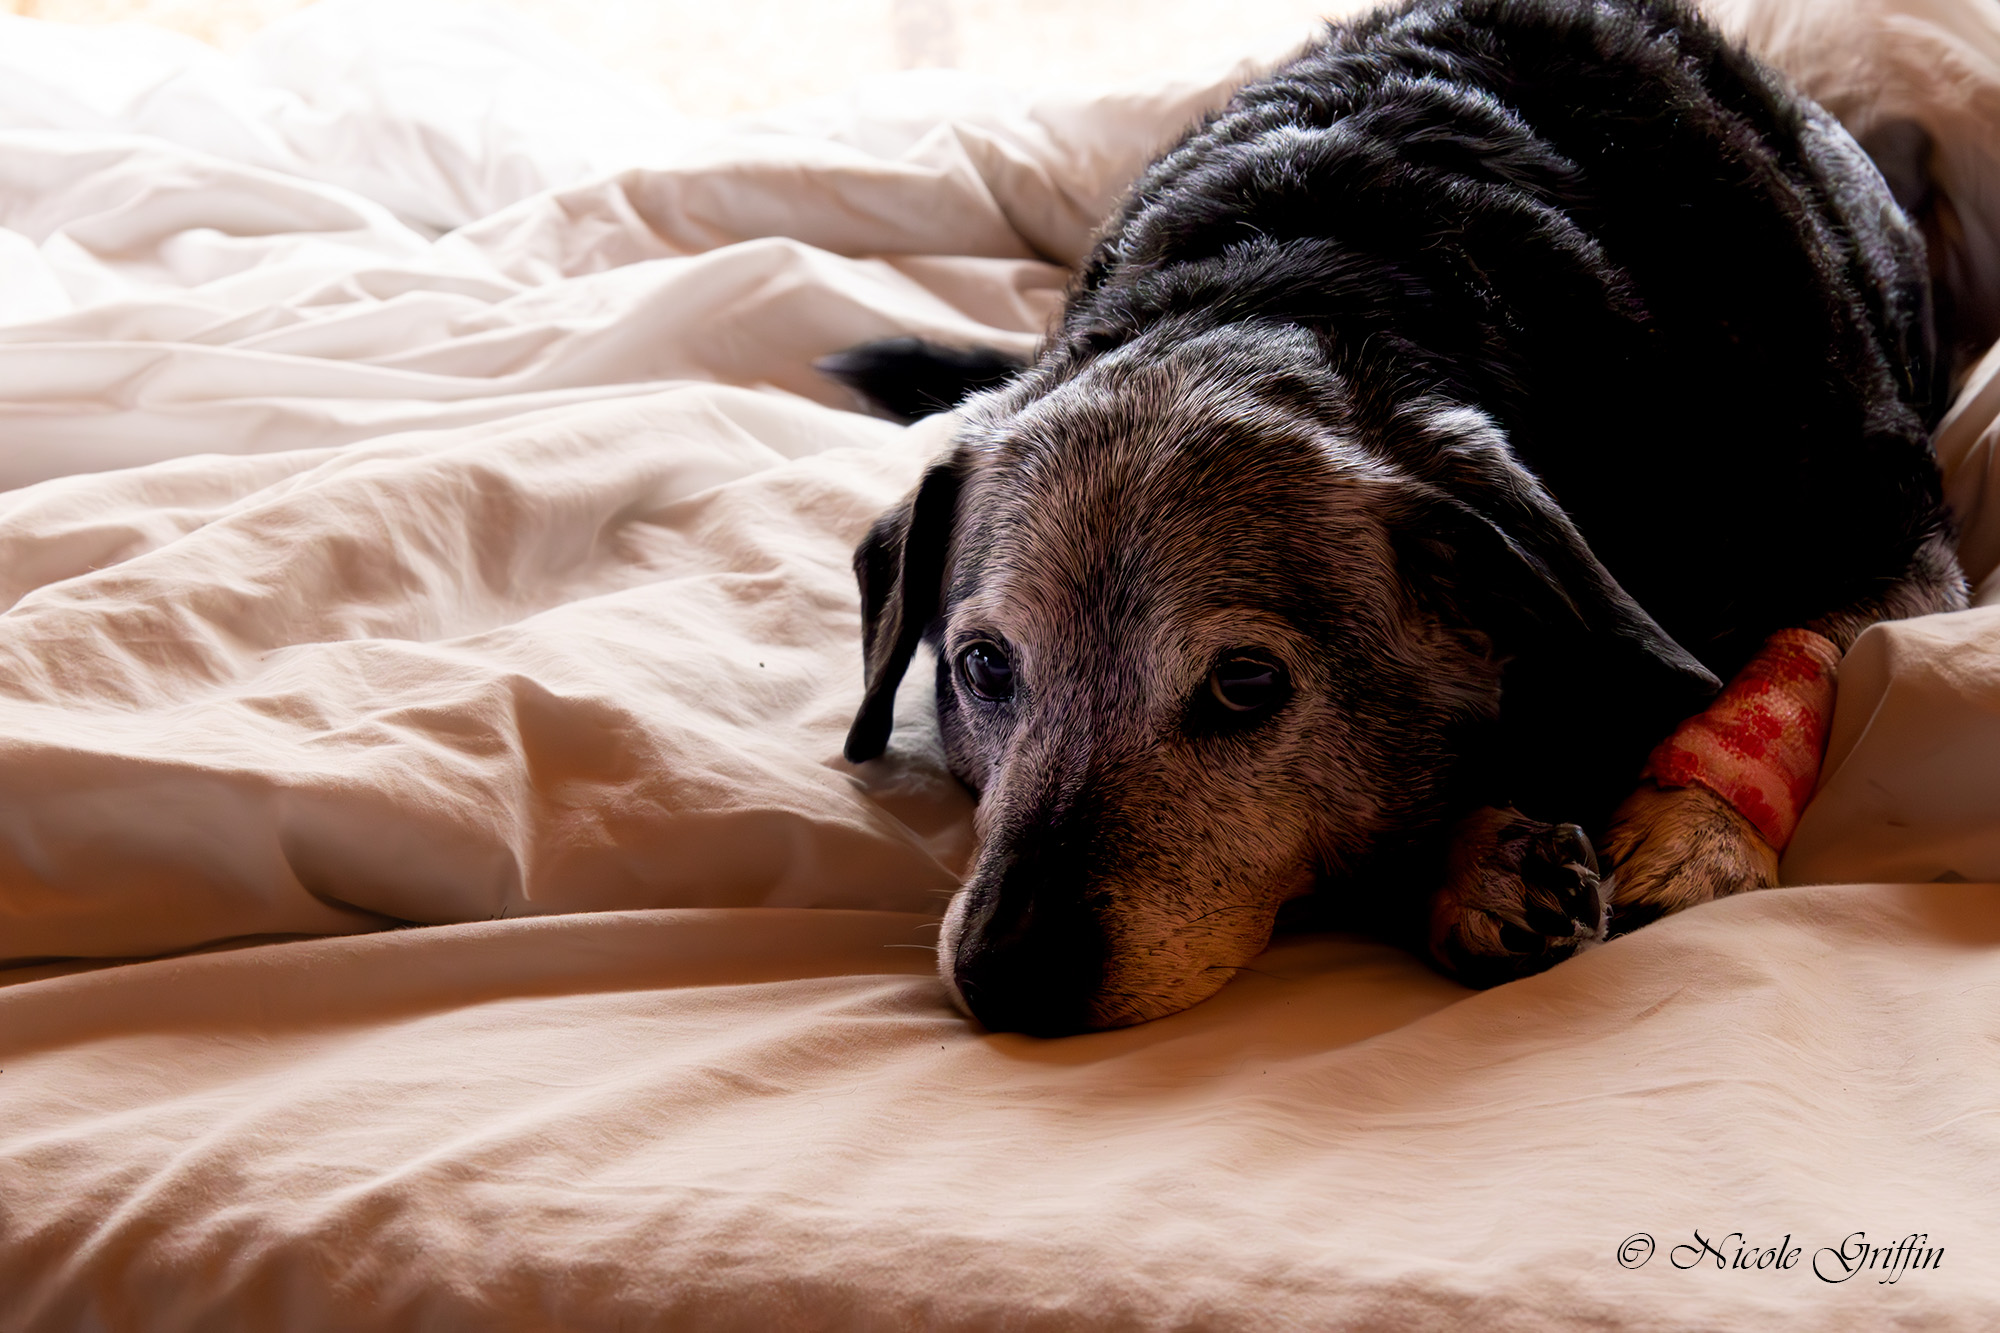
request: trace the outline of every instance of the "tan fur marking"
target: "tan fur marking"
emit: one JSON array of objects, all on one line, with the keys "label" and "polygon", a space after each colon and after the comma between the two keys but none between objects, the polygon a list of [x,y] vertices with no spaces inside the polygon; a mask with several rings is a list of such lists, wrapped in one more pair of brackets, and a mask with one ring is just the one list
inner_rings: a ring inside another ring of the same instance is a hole
[{"label": "tan fur marking", "polygon": [[1777,881],[1778,855],[1753,826],[1722,798],[1702,787],[1662,789],[1648,780],[1619,806],[1603,847],[1613,882],[1612,897],[1614,924],[1622,910],[1648,919],[1736,893],[1773,886]]}]

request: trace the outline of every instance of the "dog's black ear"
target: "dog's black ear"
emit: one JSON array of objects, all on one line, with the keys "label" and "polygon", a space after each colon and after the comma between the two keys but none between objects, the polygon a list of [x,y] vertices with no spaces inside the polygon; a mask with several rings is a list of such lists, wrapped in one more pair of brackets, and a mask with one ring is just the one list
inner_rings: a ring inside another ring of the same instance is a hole
[{"label": "dog's black ear", "polygon": [[[1492,639],[1508,662],[1502,705],[1503,721],[1520,730],[1582,726],[1629,733],[1629,745],[1649,747],[1682,719],[1700,711],[1721,687],[1718,678],[1672,637],[1628,594],[1590,549],[1572,522],[1532,477],[1524,473],[1444,489],[1418,482],[1399,493],[1390,521],[1391,539],[1410,585]],[[1533,743],[1553,751],[1544,734]]]},{"label": "dog's black ear", "polygon": [[844,756],[852,763],[877,758],[885,749],[893,724],[894,697],[917,647],[941,607],[946,558],[955,521],[962,476],[962,462],[957,452],[930,466],[910,496],[879,518],[856,550],[853,563],[860,591],[863,615],[864,697],[845,741]]},{"label": "dog's black ear", "polygon": [[1631,786],[1647,752],[1679,722],[1704,708],[1721,686],[1718,678],[1676,641],[1618,584],[1555,502],[1530,475],[1509,467],[1504,474],[1443,490],[1422,483],[1399,495],[1390,530],[1407,583],[1450,616],[1489,636],[1505,662],[1489,784],[1523,811],[1598,827]]}]

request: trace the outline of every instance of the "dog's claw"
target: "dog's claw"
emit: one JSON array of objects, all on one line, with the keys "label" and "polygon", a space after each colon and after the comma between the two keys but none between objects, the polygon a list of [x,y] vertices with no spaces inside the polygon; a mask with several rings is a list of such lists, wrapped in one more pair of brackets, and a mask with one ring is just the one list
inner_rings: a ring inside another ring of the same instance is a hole
[{"label": "dog's claw", "polygon": [[1531,902],[1525,906],[1524,916],[1528,926],[1544,935],[1554,936],[1573,932],[1574,917],[1572,913],[1547,906],[1541,903]]},{"label": "dog's claw", "polygon": [[1431,905],[1431,946],[1433,957],[1447,972],[1469,985],[1486,987],[1541,971],[1605,937],[1607,897],[1590,841],[1575,824],[1550,825],[1528,820],[1513,812],[1484,809],[1463,820],[1456,835],[1445,884]]}]

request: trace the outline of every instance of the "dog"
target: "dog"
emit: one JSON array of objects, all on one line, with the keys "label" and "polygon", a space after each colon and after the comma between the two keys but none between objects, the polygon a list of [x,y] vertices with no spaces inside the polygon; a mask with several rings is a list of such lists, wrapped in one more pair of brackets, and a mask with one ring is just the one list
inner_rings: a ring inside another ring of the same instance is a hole
[{"label": "dog", "polygon": [[1102,232],[1031,366],[903,341],[856,349],[827,368],[894,411],[958,406],[954,442],[858,547],[866,687],[845,752],[862,763],[885,750],[896,689],[923,645],[935,654],[937,719],[951,770],[977,794],[978,858],[942,923],[938,967],[956,1003],[987,1029],[1054,1035],[1141,1022],[1198,1003],[1266,946],[1283,907],[1405,938],[1451,976],[1480,987],[1527,975],[1666,912],[1775,881],[1778,847],[1712,790],[1639,778],[1648,754],[1781,630],[1806,628],[1843,651],[1869,623],[1967,605],[1928,433],[1945,401],[1921,242],[1867,158],[1832,119],[1676,0],[1414,0],[1341,25],[1235,97],[1146,169]]}]

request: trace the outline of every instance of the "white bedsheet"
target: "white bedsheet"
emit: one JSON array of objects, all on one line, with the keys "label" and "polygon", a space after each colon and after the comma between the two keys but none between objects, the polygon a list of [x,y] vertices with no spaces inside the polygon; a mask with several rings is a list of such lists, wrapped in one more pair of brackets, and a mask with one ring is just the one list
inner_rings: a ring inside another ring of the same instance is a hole
[{"label": "white bedsheet", "polygon": [[[725,903],[929,909],[965,850],[965,799],[927,757],[895,776],[853,775],[836,757],[853,696],[851,547],[862,526],[903,491],[925,445],[860,414],[811,361],[867,338],[910,331],[1028,350],[1054,305],[1072,260],[1121,181],[1229,80],[1065,103],[931,77],[893,94],[726,128],[646,115],[640,95],[561,97],[585,78],[510,26],[415,7],[323,4],[278,30],[240,66],[156,33],[79,33],[15,18],[0,24],[27,80],[7,84],[19,129],[0,129],[0,220],[13,240],[9,306],[44,316],[0,326],[0,484],[62,479],[0,497],[0,573],[12,629],[0,631],[0,772],[15,835],[0,852],[9,919],[0,959],[151,954],[245,934],[327,931],[567,910]],[[528,92],[502,116],[555,115],[569,154],[482,112],[494,83]],[[642,150],[661,165],[588,174]],[[906,747],[922,751],[923,707],[913,699]],[[103,477],[76,475],[169,459],[175,464]],[[45,70],[83,63],[74,89]],[[419,226],[467,222],[433,242]]]},{"label": "white bedsheet", "polygon": [[[160,36],[0,22],[0,486],[0,708],[0,1328],[1994,1328],[2000,1312],[2000,897],[1989,884],[1855,881],[2000,880],[2000,608],[1872,629],[1848,660],[1825,785],[1785,863],[1793,887],[1691,911],[1527,981],[1474,997],[1384,946],[1329,936],[1284,941],[1211,1002],[1144,1028],[1052,1042],[978,1034],[947,1007],[925,946],[970,845],[968,800],[940,768],[918,671],[886,762],[854,768],[837,756],[859,689],[858,617],[846,556],[869,519],[910,484],[947,422],[904,430],[852,413],[812,358],[890,332],[1029,347],[1117,185],[1231,79],[1040,99],[937,75],[735,126],[679,119],[489,14],[326,0],[236,62]],[[1976,575],[2000,558],[2000,502],[1986,503],[2000,387],[1972,386],[1943,446]],[[1943,1263],[1885,1283],[1820,1254],[1861,1231],[1876,1245],[1922,1233]],[[1696,1234],[1801,1251],[1781,1270],[1675,1266]]]}]

